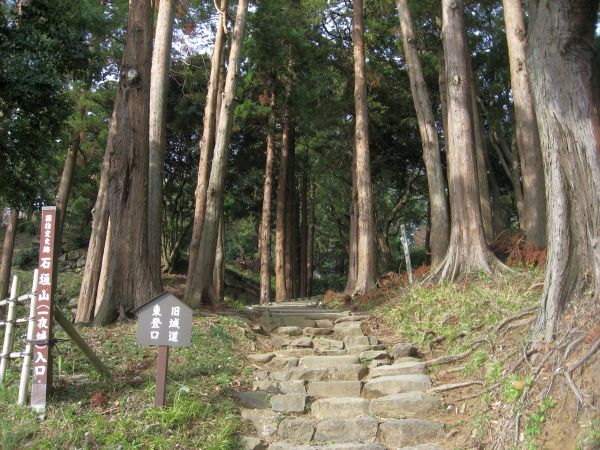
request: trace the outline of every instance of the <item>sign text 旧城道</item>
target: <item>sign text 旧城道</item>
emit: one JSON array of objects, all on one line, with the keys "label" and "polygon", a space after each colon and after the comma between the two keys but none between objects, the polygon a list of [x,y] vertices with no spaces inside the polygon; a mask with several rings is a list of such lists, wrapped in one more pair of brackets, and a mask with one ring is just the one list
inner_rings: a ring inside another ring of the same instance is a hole
[{"label": "sign text \u65e7\u57ce\u9053", "polygon": [[146,346],[151,345],[156,346],[183,347],[191,345],[192,315],[193,310],[172,294],[166,292],[151,300],[137,309],[138,317],[136,340],[138,345]]}]

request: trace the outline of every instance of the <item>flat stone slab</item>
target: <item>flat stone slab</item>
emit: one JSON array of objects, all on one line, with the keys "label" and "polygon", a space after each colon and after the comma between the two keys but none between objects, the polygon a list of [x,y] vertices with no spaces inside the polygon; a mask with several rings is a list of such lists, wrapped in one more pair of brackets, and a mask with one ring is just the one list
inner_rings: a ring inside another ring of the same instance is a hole
[{"label": "flat stone slab", "polygon": [[396,375],[417,374],[422,373],[426,365],[422,362],[403,362],[401,363],[396,363],[392,365],[385,365],[374,368],[370,371],[369,376],[370,378],[374,378],[382,376],[392,376]]},{"label": "flat stone slab", "polygon": [[333,328],[334,323],[333,322],[332,320],[326,319],[319,319],[321,320],[316,320],[315,323],[317,328]]},{"label": "flat stone slab", "polygon": [[282,381],[300,380],[317,381],[325,381],[330,375],[328,369],[300,368],[294,368],[270,373],[272,380],[281,382]]},{"label": "flat stone slab", "polygon": [[369,413],[374,416],[388,418],[423,417],[435,412],[441,408],[442,402],[440,399],[421,392],[412,391],[404,393],[394,394],[370,400]]},{"label": "flat stone slab", "polygon": [[346,348],[351,348],[359,346],[363,346],[376,345],[379,343],[377,338],[373,336],[357,335],[359,336],[349,336],[344,339],[344,343]]},{"label": "flat stone slab", "polygon": [[275,354],[273,353],[264,353],[262,354],[250,354],[248,355],[248,359],[254,362],[259,363],[267,363],[272,360],[275,356]]},{"label": "flat stone slab", "polygon": [[254,426],[260,439],[269,439],[274,435],[277,430],[281,415],[269,410],[245,409],[241,409],[241,415],[243,419],[251,422]]},{"label": "flat stone slab", "polygon": [[282,336],[278,335],[272,335],[271,338],[271,342],[274,348],[281,348],[286,347],[291,344],[291,340],[287,337]]},{"label": "flat stone slab", "polygon": [[363,336],[364,334],[361,328],[361,323],[352,321],[353,322],[344,322],[338,323],[334,325],[334,330],[336,334],[342,338],[345,338],[351,336]]},{"label": "flat stone slab", "polygon": [[303,380],[294,380],[290,381],[283,381],[279,383],[279,391],[283,394],[306,394],[306,382]]},{"label": "flat stone slab", "polygon": [[418,445],[424,442],[435,442],[444,439],[444,427],[443,423],[434,421],[414,419],[404,419],[402,420],[394,420],[383,422],[380,426],[380,440],[386,446],[395,448]]},{"label": "flat stone slab", "polygon": [[270,406],[270,396],[272,395],[265,391],[250,391],[246,392],[241,392],[237,394],[241,404],[245,407],[253,409],[268,409]]},{"label": "flat stone slab", "polygon": [[279,358],[299,358],[310,355],[314,355],[314,350],[311,348],[290,348],[292,349],[281,350],[275,351],[275,356]]},{"label": "flat stone slab", "polygon": [[325,398],[317,400],[311,405],[311,414],[318,419],[350,419],[359,416],[366,415],[368,412],[369,401],[361,398],[351,397],[338,397],[334,398]]},{"label": "flat stone slab", "polygon": [[290,413],[299,413],[304,411],[306,404],[306,394],[282,394],[272,396],[270,400],[272,410],[275,412]]},{"label": "flat stone slab", "polygon": [[412,344],[408,343],[398,343],[392,347],[389,351],[390,355],[395,359],[403,357],[412,357],[418,355],[418,351],[416,347]]},{"label": "flat stone slab", "polygon": [[267,445],[263,441],[253,436],[239,436],[240,441],[242,445],[242,450],[267,450]]},{"label": "flat stone slab", "polygon": [[280,439],[287,442],[298,444],[308,444],[312,439],[315,429],[310,419],[299,417],[285,418],[279,425],[277,434]]},{"label": "flat stone slab", "polygon": [[430,388],[432,383],[430,379],[427,375],[419,374],[412,374],[408,375],[382,376],[371,380],[366,383],[363,388],[363,396],[366,398],[374,398],[394,394],[412,391],[424,391]]},{"label": "flat stone slab", "polygon": [[369,361],[374,360],[385,360],[390,358],[390,356],[386,351],[382,350],[368,350],[359,354],[360,361],[361,360],[365,360]]},{"label": "flat stone slab", "polygon": [[342,356],[306,356],[300,359],[298,365],[299,367],[314,368],[329,368],[335,366],[347,364],[358,364],[360,361],[357,356],[349,355],[344,355]]},{"label": "flat stone slab", "polygon": [[376,439],[379,423],[375,418],[368,416],[361,416],[350,419],[327,419],[322,421],[317,424],[315,433],[313,439],[313,443],[373,443]]},{"label": "flat stone slab", "polygon": [[289,345],[294,348],[309,348],[313,346],[312,338],[308,337],[301,337],[299,338],[291,341]]},{"label": "flat stone slab", "polygon": [[307,391],[309,396],[316,397],[360,397],[362,388],[362,381],[332,381],[328,382],[309,382]]},{"label": "flat stone slab", "polygon": [[277,328],[276,331],[277,334],[287,336],[298,336],[302,335],[302,330],[300,327],[296,326],[283,326]]},{"label": "flat stone slab", "polygon": [[329,445],[321,447],[322,450],[386,450],[386,448],[379,444],[373,443],[362,444],[348,443],[343,444],[337,444]]},{"label": "flat stone slab", "polygon": [[338,318],[333,322],[337,324],[339,323],[361,321],[366,319],[370,316],[366,315],[355,315],[351,316],[346,316]]},{"label": "flat stone slab", "polygon": [[320,337],[313,339],[313,348],[320,350],[340,350],[344,348],[344,342],[339,340]]},{"label": "flat stone slab", "polygon": [[279,370],[296,367],[298,366],[299,358],[285,357],[274,357],[269,363],[265,364],[265,368],[266,367],[272,370]]},{"label": "flat stone slab", "polygon": [[400,448],[397,450],[444,450],[443,448],[432,444],[420,444],[420,445],[405,447]]},{"label": "flat stone slab", "polygon": [[333,366],[328,369],[328,381],[357,381],[363,379],[368,373],[368,368],[361,364],[345,364],[343,365]]},{"label": "flat stone slab", "polygon": [[295,444],[286,442],[276,442],[269,445],[268,450],[321,450],[321,447],[300,445]]},{"label": "flat stone slab", "polygon": [[276,393],[274,394],[280,393],[280,390],[278,385],[274,382],[267,380],[255,380],[257,381],[253,381],[253,385],[252,385],[254,390],[263,391],[273,394]]},{"label": "flat stone slab", "polygon": [[359,345],[351,347],[347,350],[348,354],[359,355],[364,352],[369,351],[382,351],[386,349],[384,345],[380,344],[375,344],[377,345]]},{"label": "flat stone slab", "polygon": [[328,335],[333,333],[333,328],[323,328],[311,327],[307,327],[303,329],[303,334],[306,336],[323,336]]},{"label": "flat stone slab", "polygon": [[339,356],[348,355],[347,351],[342,349],[337,349],[339,350],[317,350],[315,351],[315,355],[320,356]]}]

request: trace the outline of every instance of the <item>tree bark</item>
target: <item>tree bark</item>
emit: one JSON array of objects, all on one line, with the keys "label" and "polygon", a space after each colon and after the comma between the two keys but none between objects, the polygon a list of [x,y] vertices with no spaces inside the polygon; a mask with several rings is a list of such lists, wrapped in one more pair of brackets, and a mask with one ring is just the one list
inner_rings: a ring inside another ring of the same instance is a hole
[{"label": "tree bark", "polygon": [[239,69],[241,52],[248,6],[248,0],[239,0],[237,9],[234,32],[230,51],[226,81],[218,122],[213,159],[207,192],[207,202],[198,258],[191,287],[188,291],[187,300],[192,307],[200,307],[204,293],[212,284],[212,278],[215,261],[214,257],[218,235],[218,228],[223,202],[223,195],[227,157],[227,151],[229,146],[234,109],[235,91]]},{"label": "tree bark", "polygon": [[275,258],[276,291],[275,298],[278,303],[289,298],[288,293],[288,287],[286,277],[286,203],[287,194],[290,139],[291,127],[289,113],[286,106],[284,114],[283,130],[280,157],[278,184],[276,203],[276,235]]},{"label": "tree bark", "polygon": [[[107,241],[107,232],[109,217],[107,202],[108,174],[109,167],[108,156],[105,152],[103,165],[97,197],[93,210],[92,232],[89,240],[85,266],[78,301],[75,322],[80,323],[89,323],[94,319],[95,313],[95,309],[100,273],[103,262],[104,249]],[[113,113],[113,118],[110,123],[109,130],[109,137],[115,135],[117,122]]]},{"label": "tree bark", "polygon": [[354,64],[354,94],[356,123],[355,127],[357,198],[358,222],[357,263],[357,277],[353,292],[357,294],[363,294],[374,286],[376,281],[376,258],[374,217],[372,201],[372,191],[368,126],[367,91],[364,36],[363,23],[363,0],[353,0],[353,29],[352,33]]},{"label": "tree bark", "polygon": [[270,112],[267,126],[266,149],[266,163],[264,180],[263,195],[259,245],[260,267],[260,296],[259,300],[261,304],[268,303],[271,301],[271,272],[270,268],[271,252],[271,206],[273,175],[273,167],[275,151],[275,93],[266,93],[270,98]]},{"label": "tree bark", "polygon": [[114,106],[112,120],[117,122],[108,138],[106,151],[108,155],[109,170],[107,202],[112,231],[112,242],[119,245],[111,245],[109,270],[105,298],[95,320],[98,325],[106,325],[153,297],[159,288],[150,272],[148,257],[148,216],[147,209],[149,102],[150,80],[152,49],[152,8],[150,2],[139,0],[130,0],[127,35],[120,80]]},{"label": "tree bark", "polygon": [[308,155],[306,155],[303,170],[301,177],[301,186],[299,195],[300,203],[299,243],[299,297],[304,299],[307,295],[307,277],[308,225],[307,220],[308,222],[308,180],[307,182],[308,174]]},{"label": "tree bark", "polygon": [[307,297],[312,296],[312,287],[314,267],[314,253],[315,231],[315,189],[311,181],[308,203],[307,221],[307,251],[306,274],[306,293]]},{"label": "tree bark", "polygon": [[589,295],[593,298],[598,295],[600,284],[600,122],[595,82],[593,41],[599,2],[595,0],[556,0],[548,3],[531,0],[529,4],[529,24],[530,37],[527,58],[533,92],[545,172],[548,250],[544,287],[539,318],[535,328],[536,337],[551,340],[562,311],[568,302]]},{"label": "tree bark", "polygon": [[430,275],[430,279],[436,278],[452,280],[466,273],[481,271],[489,273],[503,266],[487,248],[483,230],[476,174],[475,148],[472,111],[472,100],[464,19],[464,0],[442,0],[443,26],[442,32],[446,67],[446,78],[448,82],[448,116],[453,118],[448,124],[447,139],[448,181],[450,198],[451,220],[451,230],[450,241],[447,253],[441,265]]},{"label": "tree bark", "polygon": [[214,147],[214,139],[216,127],[216,121],[220,111],[219,104],[219,87],[224,56],[225,48],[225,34],[226,18],[225,11],[227,10],[228,0],[221,0],[221,14],[215,38],[215,42],[211,62],[211,70],[206,97],[206,101],[204,113],[203,132],[200,144],[200,156],[195,201],[194,224],[190,246],[186,290],[186,296],[191,295],[189,291],[192,285],[195,274],[205,216],[207,198],[206,194],[209,180],[212,155]]},{"label": "tree bark", "polygon": [[71,134],[71,138],[64,164],[57,196],[55,201],[57,210],[57,224],[55,237],[55,241],[59,246],[58,251],[62,252],[62,238],[66,213],[72,185],[75,165],[81,141],[80,130],[73,130]]},{"label": "tree bark", "polygon": [[[400,21],[404,52],[411,86],[411,90],[418,120],[423,152],[423,159],[425,164],[428,182],[428,188],[432,234],[430,241],[432,265],[436,266],[441,262],[447,250],[449,235],[449,219],[448,202],[440,152],[438,135],[432,108],[425,80],[416,45],[416,38],[413,21],[407,0],[397,0],[397,5]],[[391,270],[391,256],[383,252],[385,266],[390,264],[386,270]]]},{"label": "tree bark", "polygon": [[289,299],[297,297],[296,286],[296,229],[296,189],[295,166],[295,137],[294,122],[290,118],[289,143],[288,155],[289,155],[287,180],[286,199],[285,203],[286,209],[285,242],[285,270],[287,293]]},{"label": "tree bark", "polygon": [[166,113],[171,43],[172,39],[174,15],[175,0],[161,0],[159,4],[152,58],[152,65],[150,85],[149,122],[149,158],[148,181],[148,258],[153,281],[157,286],[161,287],[161,240],[162,218],[162,174],[165,157],[166,137]]},{"label": "tree bark", "polygon": [[213,276],[213,283],[216,297],[219,303],[222,303],[224,299],[225,283],[225,238],[224,215],[222,210],[221,212],[221,217],[219,223],[217,246],[215,256],[215,264]]},{"label": "tree bark", "polygon": [[358,274],[358,217],[357,194],[356,181],[357,183],[356,168],[356,149],[354,146],[352,160],[352,178],[353,180],[349,229],[348,236],[347,252],[348,254],[348,270],[347,281],[345,289],[345,293],[352,294],[355,288]]},{"label": "tree bark", "polygon": [[16,208],[12,208],[10,212],[9,218],[3,241],[2,255],[0,267],[0,300],[8,298],[9,294],[10,279],[12,262],[18,217],[18,211]]},{"label": "tree bark", "polygon": [[533,96],[530,85],[528,69],[526,62],[526,54],[527,40],[521,0],[503,0],[505,26],[508,47],[512,94],[515,112],[515,120],[516,140],[519,152],[520,168],[522,179],[524,210],[521,226],[526,232],[528,241],[540,248],[546,247],[546,217],[544,189],[540,189],[544,184],[543,164]]}]

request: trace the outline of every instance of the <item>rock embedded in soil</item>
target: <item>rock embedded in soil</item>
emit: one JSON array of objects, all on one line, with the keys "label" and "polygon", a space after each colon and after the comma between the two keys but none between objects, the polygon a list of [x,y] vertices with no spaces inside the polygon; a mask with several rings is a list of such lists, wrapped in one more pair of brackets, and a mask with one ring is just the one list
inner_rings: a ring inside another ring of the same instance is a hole
[{"label": "rock embedded in soil", "polygon": [[373,443],[362,444],[350,443],[346,443],[344,444],[338,444],[328,445],[320,448],[323,450],[386,450],[386,448],[379,444]]},{"label": "rock embedded in soil", "polygon": [[284,350],[279,350],[275,351],[275,356],[279,358],[301,358],[305,356],[312,355],[314,354],[314,350],[311,348],[291,348]]},{"label": "rock embedded in soil", "polygon": [[267,363],[271,361],[275,356],[275,353],[265,353],[261,354],[250,354],[248,355],[248,359],[254,362],[259,363]]},{"label": "rock embedded in soil", "polygon": [[289,338],[282,336],[276,335],[272,335],[271,338],[271,342],[274,348],[281,348],[289,346],[291,344],[291,340]]},{"label": "rock embedded in soil", "polygon": [[296,326],[283,326],[277,328],[276,333],[280,335],[289,336],[298,336],[302,335],[302,330],[300,327]]},{"label": "rock embedded in soil", "polygon": [[359,354],[359,355],[360,360],[365,360],[369,361],[374,360],[389,360],[390,356],[386,351],[382,350],[368,350]]},{"label": "rock embedded in soil", "polygon": [[311,338],[309,337],[301,337],[292,341],[291,341],[289,345],[294,348],[308,348],[313,347],[313,343]]},{"label": "rock embedded in soil", "polygon": [[423,417],[436,412],[441,408],[442,404],[440,399],[421,392],[414,391],[404,393],[394,394],[370,400],[369,411],[370,415],[386,418]]},{"label": "rock embedded in soil", "polygon": [[364,320],[369,318],[369,316],[367,315],[352,315],[354,316],[348,315],[350,316],[346,316],[338,318],[333,322],[336,324],[348,322],[355,322]]},{"label": "rock embedded in soil", "polygon": [[315,323],[317,328],[333,328],[334,325],[332,320],[326,319],[318,319],[320,320],[316,320]]},{"label": "rock embedded in soil", "polygon": [[251,391],[247,392],[240,392],[238,395],[241,404],[245,407],[253,409],[268,409],[270,406],[270,394],[265,391]]},{"label": "rock embedded in soil", "polygon": [[241,414],[242,418],[252,423],[257,431],[259,438],[269,440],[277,430],[278,424],[280,421],[281,416],[273,411],[252,409],[242,409]]},{"label": "rock embedded in soil", "polygon": [[368,372],[368,368],[361,364],[345,364],[343,365],[333,366],[328,369],[328,381],[356,381],[360,380],[366,376]]},{"label": "rock embedded in soil", "polygon": [[344,339],[345,348],[349,349],[360,346],[365,346],[376,345],[379,343],[377,338],[372,336],[359,335],[357,336],[349,336]]},{"label": "rock embedded in soil", "polygon": [[258,438],[251,436],[240,436],[239,438],[242,446],[242,450],[265,450],[268,448],[266,444]]},{"label": "rock embedded in soil", "polygon": [[283,357],[275,357],[268,363],[264,365],[271,370],[279,370],[297,367],[299,362],[299,358]]},{"label": "rock embedded in soil", "polygon": [[315,397],[361,397],[362,381],[336,381],[334,382],[313,382],[309,383],[307,391],[308,395]]},{"label": "rock embedded in soil", "polygon": [[392,365],[386,365],[378,367],[372,369],[369,374],[369,378],[374,378],[382,376],[404,375],[409,374],[417,374],[422,373],[423,369],[425,368],[425,364],[422,362],[406,362],[402,363],[396,363]]},{"label": "rock embedded in soil", "polygon": [[313,339],[313,345],[315,349],[322,350],[340,350],[344,348],[344,342],[338,340],[320,337]]},{"label": "rock embedded in soil", "polygon": [[289,413],[297,413],[304,412],[306,404],[306,394],[282,394],[272,396],[270,400],[272,410],[276,412]]},{"label": "rock embedded in soil", "polygon": [[328,335],[333,333],[333,329],[331,328],[326,328],[306,327],[308,328],[304,328],[303,333],[306,336],[321,336]]},{"label": "rock embedded in soil", "polygon": [[396,360],[403,357],[411,357],[419,355],[417,349],[414,345],[405,343],[398,343],[392,347],[389,351],[390,355]]},{"label": "rock embedded in soil", "polygon": [[313,442],[318,443],[371,443],[375,441],[377,434],[379,423],[375,418],[368,416],[361,416],[349,419],[327,419],[320,422],[316,425],[316,430],[313,438]]},{"label": "rock embedded in soil", "polygon": [[342,356],[306,356],[300,359],[298,365],[299,367],[314,368],[329,368],[335,366],[349,364],[358,364],[361,362],[357,356],[349,355],[344,355]]},{"label": "rock embedded in soil", "polygon": [[337,323],[334,327],[334,332],[343,339],[350,336],[363,336],[364,334],[362,331],[360,322],[343,322],[341,323]]},{"label": "rock embedded in soil", "polygon": [[303,380],[294,380],[290,381],[283,381],[279,383],[279,389],[282,394],[306,394],[306,382]]},{"label": "rock embedded in soil", "polygon": [[435,442],[444,439],[444,427],[443,423],[434,421],[414,419],[403,419],[399,420],[391,420],[382,423],[380,427],[380,438],[382,443],[389,447],[397,448],[401,446],[408,446],[421,444],[424,442]]},{"label": "rock embedded in soil", "polygon": [[329,375],[328,369],[299,368],[293,368],[289,369],[270,373],[271,379],[275,381],[305,380],[310,381],[323,381],[327,379]]},{"label": "rock embedded in soil", "polygon": [[410,374],[408,375],[382,376],[371,380],[366,383],[363,388],[363,396],[366,398],[374,398],[394,394],[412,391],[425,391],[431,387],[431,381],[427,375],[421,374]]},{"label": "rock embedded in soil", "polygon": [[322,450],[322,447],[298,445],[292,443],[284,442],[277,442],[270,444],[267,450]]},{"label": "rock embedded in soil", "polygon": [[311,414],[318,419],[349,419],[367,414],[368,410],[369,401],[361,398],[349,397],[334,397],[330,398],[325,398],[317,400],[311,405]]},{"label": "rock embedded in soil", "polygon": [[306,444],[311,442],[315,429],[312,423],[309,419],[300,417],[295,417],[293,418],[285,418],[279,425],[277,434],[279,439],[288,442],[298,444]]},{"label": "rock embedded in soil", "polygon": [[276,394],[280,393],[280,390],[277,384],[271,381],[267,380],[255,380],[252,385],[254,390],[263,391],[267,392],[271,394]]}]

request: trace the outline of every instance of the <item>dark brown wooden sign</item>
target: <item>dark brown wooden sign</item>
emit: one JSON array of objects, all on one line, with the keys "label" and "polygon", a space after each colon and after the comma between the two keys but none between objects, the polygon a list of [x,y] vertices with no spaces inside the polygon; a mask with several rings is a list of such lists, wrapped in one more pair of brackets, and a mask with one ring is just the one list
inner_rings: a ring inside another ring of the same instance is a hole
[{"label": "dark brown wooden sign", "polygon": [[53,306],[56,282],[55,265],[55,240],[56,218],[56,206],[42,207],[40,234],[38,277],[38,299],[36,309],[36,315],[33,352],[33,372],[31,398],[31,407],[38,412],[42,412],[46,409],[47,400],[52,388],[52,360],[51,343],[53,339]]}]

